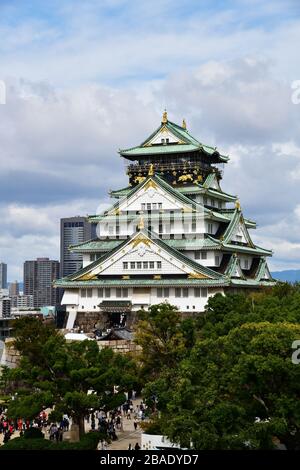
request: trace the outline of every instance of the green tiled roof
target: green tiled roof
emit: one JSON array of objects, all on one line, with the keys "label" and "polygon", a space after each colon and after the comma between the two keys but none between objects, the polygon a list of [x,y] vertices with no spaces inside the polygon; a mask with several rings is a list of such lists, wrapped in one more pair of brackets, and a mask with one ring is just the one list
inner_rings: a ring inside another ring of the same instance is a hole
[{"label": "green tiled roof", "polygon": [[[212,219],[227,222],[232,218],[222,214],[221,212],[213,211],[209,209],[203,207],[203,205],[198,203],[179,192],[165,181],[164,179],[157,175],[149,176],[143,181],[129,191],[126,195],[126,199],[129,199],[151,179],[159,185],[159,186],[185,205],[190,206],[196,211],[198,210],[202,212],[204,208],[204,213],[209,216],[210,215]],[[123,202],[123,199],[119,200],[108,209],[101,214],[97,215],[90,215],[87,219],[92,223],[96,223],[108,217],[107,213],[112,211],[118,209]]]},{"label": "green tiled roof", "polygon": [[125,240],[120,244],[110,251],[106,253],[95,261],[64,279],[72,281],[81,276],[91,271],[96,267],[101,264],[119,250],[129,243],[134,239],[136,235],[142,233],[154,243],[164,250],[171,254],[175,258],[191,268],[197,272],[219,280],[223,276],[211,269],[201,265],[187,257],[180,252],[170,246],[163,241],[147,230],[142,230],[130,238]]},{"label": "green tiled roof", "polygon": [[272,255],[272,250],[267,250],[262,248],[258,246],[250,247],[242,245],[228,244],[223,244],[221,245],[221,249],[227,251],[244,253],[270,256]]},{"label": "green tiled roof", "polygon": [[129,279],[118,279],[114,278],[110,279],[107,278],[103,279],[84,281],[71,281],[65,278],[55,281],[55,286],[65,288],[108,287],[159,287],[168,286],[175,287],[179,286],[190,287],[224,287],[235,286],[252,287],[271,286],[277,283],[274,281],[259,281],[252,279],[242,279],[234,278],[230,279],[224,277],[219,280],[215,279],[137,279],[133,278]]},{"label": "green tiled roof", "polygon": [[[180,193],[188,195],[193,194],[200,194],[198,195],[204,194],[210,196],[215,197],[222,200],[230,202],[234,202],[237,198],[237,196],[231,195],[222,191],[221,192],[214,189],[207,189],[203,187],[200,183],[196,184],[191,185],[176,186],[176,191]],[[119,198],[127,196],[132,189],[133,188],[129,186],[115,191],[110,191],[109,196]]]},{"label": "green tiled roof", "polygon": [[228,264],[225,271],[225,275],[229,276],[230,278],[235,276],[234,275],[235,271],[237,270],[239,271],[241,275],[241,279],[246,279],[242,271],[238,257],[234,254],[231,255],[231,256]]},{"label": "green tiled roof", "polygon": [[159,145],[143,147],[135,147],[125,150],[120,150],[120,154],[123,156],[136,156],[153,155],[166,154],[179,153],[196,152],[200,150],[199,146],[194,145],[190,144],[169,144],[167,145]]},{"label": "green tiled roof", "polygon": [[105,252],[109,251],[113,249],[121,244],[123,240],[117,239],[103,239],[95,238],[79,244],[75,245],[70,245],[69,250],[73,252],[80,252],[78,253],[89,252],[93,253],[96,252]]},{"label": "green tiled roof", "polygon": [[[222,162],[227,162],[229,158],[220,154],[217,149],[203,144],[189,134],[187,130],[180,126],[168,120],[165,124],[161,124],[147,139],[138,146],[127,149],[122,149],[118,152],[123,156],[127,157],[149,155],[157,155],[162,154],[162,155],[175,153],[203,151],[209,155],[214,155]],[[163,145],[146,145],[160,130],[164,126],[167,128],[184,143]]]},{"label": "green tiled roof", "polygon": [[94,287],[143,287],[178,286],[208,286],[212,287],[217,286],[227,286],[230,284],[230,280],[223,277],[219,279],[192,279],[188,278],[184,279],[183,278],[179,279],[138,279],[133,277],[130,279],[118,279],[114,278],[110,279],[107,278],[103,279],[83,281],[72,281],[66,278],[55,281],[55,286],[67,288]]},{"label": "green tiled roof", "polygon": [[[273,251],[264,249],[258,246],[252,248],[247,246],[231,244],[223,244],[218,240],[206,235],[205,239],[201,237],[193,238],[169,239],[163,239],[163,242],[174,249],[182,251],[189,250],[207,250],[211,249],[216,250],[249,254],[271,256]],[[120,245],[125,239],[93,239],[77,245],[70,246],[70,251],[75,251],[81,253],[93,253],[102,252],[104,253],[110,251]]]}]

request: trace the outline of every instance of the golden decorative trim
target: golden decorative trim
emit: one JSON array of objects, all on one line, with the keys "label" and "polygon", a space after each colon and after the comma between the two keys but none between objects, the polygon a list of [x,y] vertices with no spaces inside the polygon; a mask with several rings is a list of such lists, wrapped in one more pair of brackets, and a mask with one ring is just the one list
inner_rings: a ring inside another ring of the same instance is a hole
[{"label": "golden decorative trim", "polygon": [[118,208],[113,211],[113,215],[120,215],[121,214],[121,210]]},{"label": "golden decorative trim", "polygon": [[138,225],[138,229],[140,230],[144,229],[145,225],[144,223],[144,219],[142,215],[141,214],[140,220]]},{"label": "golden decorative trim", "polygon": [[149,189],[150,188],[158,189],[157,188],[157,184],[151,179],[145,184],[144,191],[145,191]]},{"label": "golden decorative trim", "polygon": [[151,162],[150,167],[148,172],[148,176],[153,176],[154,174],[153,164]]},{"label": "golden decorative trim", "polygon": [[239,200],[237,199],[235,203],[235,208],[240,211],[241,210],[241,206]]},{"label": "golden decorative trim", "polygon": [[82,276],[75,280],[79,281],[82,281],[97,280],[97,275],[88,273],[89,274],[86,274]]},{"label": "golden decorative trim", "polygon": [[188,275],[189,280],[190,279],[206,279],[209,277],[207,276],[206,276],[200,273],[193,272]]},{"label": "golden decorative trim", "polygon": [[164,112],[163,111],[162,122],[161,120],[162,124],[166,124],[168,122],[168,118],[166,108]]},{"label": "golden decorative trim", "polygon": [[186,129],[187,128],[185,119],[183,119],[182,126],[182,128]]},{"label": "golden decorative trim", "polygon": [[123,275],[122,278],[123,280],[127,280],[131,278],[130,277],[129,275]]},{"label": "golden decorative trim", "polygon": [[153,278],[154,279],[158,280],[161,279],[161,275],[154,275]]},{"label": "golden decorative trim", "polygon": [[146,177],[144,176],[137,176],[136,178],[135,176],[134,182],[139,184],[140,183],[146,179]]},{"label": "golden decorative trim", "polygon": [[152,242],[151,241],[151,240],[143,235],[140,235],[129,243],[132,244],[133,248],[140,244],[140,243],[144,243],[146,246],[150,247]]}]

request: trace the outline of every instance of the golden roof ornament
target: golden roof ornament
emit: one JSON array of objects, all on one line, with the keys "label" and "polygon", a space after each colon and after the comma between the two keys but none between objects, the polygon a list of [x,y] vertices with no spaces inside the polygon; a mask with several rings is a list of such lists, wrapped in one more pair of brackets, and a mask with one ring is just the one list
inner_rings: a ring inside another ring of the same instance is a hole
[{"label": "golden roof ornament", "polygon": [[186,123],[185,119],[183,119],[182,124],[182,129],[183,127],[186,131],[187,126],[186,128]]},{"label": "golden roof ornament", "polygon": [[168,122],[168,118],[166,108],[165,111],[163,113],[162,120],[162,124],[166,124]]},{"label": "golden roof ornament", "polygon": [[138,224],[138,229],[140,230],[144,229],[145,225],[144,224],[144,220],[143,215],[141,215],[140,220]]},{"label": "golden roof ornament", "polygon": [[149,168],[148,175],[149,176],[153,176],[154,175],[154,171],[153,164],[151,163]]},{"label": "golden roof ornament", "polygon": [[241,210],[241,206],[239,200],[237,199],[235,203],[235,208],[240,211]]}]

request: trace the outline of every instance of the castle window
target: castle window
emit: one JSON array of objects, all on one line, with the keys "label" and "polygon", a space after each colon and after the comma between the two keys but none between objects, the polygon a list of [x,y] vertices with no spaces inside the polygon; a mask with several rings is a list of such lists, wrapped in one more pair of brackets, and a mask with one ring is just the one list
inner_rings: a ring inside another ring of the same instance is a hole
[{"label": "castle window", "polygon": [[128,296],[128,288],[122,288],[122,296],[123,298],[127,298]]},{"label": "castle window", "polygon": [[143,262],[143,269],[148,269],[148,262]]},{"label": "castle window", "polygon": [[162,209],[162,203],[158,203],[158,208],[161,209]]},{"label": "castle window", "polygon": [[222,207],[222,202],[220,201],[218,201],[218,208],[221,209]]},{"label": "castle window", "polygon": [[130,262],[130,269],[135,269],[135,262]]},{"label": "castle window", "polygon": [[220,256],[216,255],[215,258],[215,265],[218,266],[220,265]]},{"label": "castle window", "polygon": [[200,297],[200,288],[199,287],[195,287],[194,290],[194,297]]},{"label": "castle window", "polygon": [[123,262],[123,269],[126,270],[128,269],[128,262]]},{"label": "castle window", "polygon": [[105,297],[108,298],[112,295],[111,294],[110,288],[105,288]]},{"label": "castle window", "polygon": [[181,289],[179,288],[175,288],[175,297],[177,298],[181,297]]},{"label": "castle window", "polygon": [[142,269],[142,262],[138,262],[136,263],[137,265],[137,269]]},{"label": "castle window", "polygon": [[152,261],[150,261],[149,266],[150,264],[150,269],[154,269],[154,262]]},{"label": "castle window", "polygon": [[97,289],[98,293],[97,291],[98,294],[98,297],[101,298],[103,297],[103,288],[99,288]]},{"label": "castle window", "polygon": [[151,203],[147,203],[147,210],[150,211],[151,211]]},{"label": "castle window", "polygon": [[208,232],[209,234],[213,234],[213,224],[212,223],[208,223]]},{"label": "castle window", "polygon": [[170,143],[169,142],[169,138],[166,138],[166,144]]},{"label": "castle window", "polygon": [[158,298],[162,298],[163,296],[163,289],[161,288],[157,288],[157,296]]},{"label": "castle window", "polygon": [[195,255],[194,253],[195,259],[200,259],[200,251],[195,251]]},{"label": "castle window", "polygon": [[188,297],[189,289],[187,288],[183,288],[182,291],[182,296],[184,297]]},{"label": "castle window", "polygon": [[162,264],[161,261],[158,261],[157,264],[157,269],[161,269],[162,268]]},{"label": "castle window", "polygon": [[250,260],[246,259],[244,261],[244,269],[249,269],[249,261]]},{"label": "castle window", "polygon": [[201,297],[207,297],[208,293],[207,288],[201,288]]},{"label": "castle window", "polygon": [[86,289],[81,289],[81,297],[83,298],[87,297],[87,294]]},{"label": "castle window", "polygon": [[87,291],[87,297],[91,298],[92,296],[92,290],[93,292],[92,288],[88,288]]},{"label": "castle window", "polygon": [[163,138],[161,138],[161,143],[164,144],[165,143],[165,139]]},{"label": "castle window", "polygon": [[122,296],[122,289],[120,288],[116,288],[116,296],[117,298],[121,298]]},{"label": "castle window", "polygon": [[142,203],[141,206],[141,210],[144,211],[145,211],[146,206],[145,203]]}]

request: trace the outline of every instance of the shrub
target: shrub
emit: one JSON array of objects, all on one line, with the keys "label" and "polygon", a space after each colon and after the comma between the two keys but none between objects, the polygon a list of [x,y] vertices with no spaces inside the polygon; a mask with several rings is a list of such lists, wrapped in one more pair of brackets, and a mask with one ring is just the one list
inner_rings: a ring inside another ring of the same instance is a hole
[{"label": "shrub", "polygon": [[72,443],[65,441],[57,443],[46,439],[36,438],[29,438],[21,437],[13,439],[4,445],[0,447],[0,451],[3,450],[96,450],[98,443],[101,439],[107,439],[106,435],[102,433],[96,432],[91,431],[83,436],[79,442]]},{"label": "shrub", "polygon": [[15,438],[9,441],[4,445],[0,447],[0,451],[11,450],[48,450],[52,447],[52,442],[48,440],[39,438],[35,439],[28,438],[26,439],[23,437],[18,437],[20,438]]},{"label": "shrub", "polygon": [[42,431],[40,429],[31,427],[31,428],[25,430],[24,435],[23,437],[26,439],[44,439],[44,435]]}]

